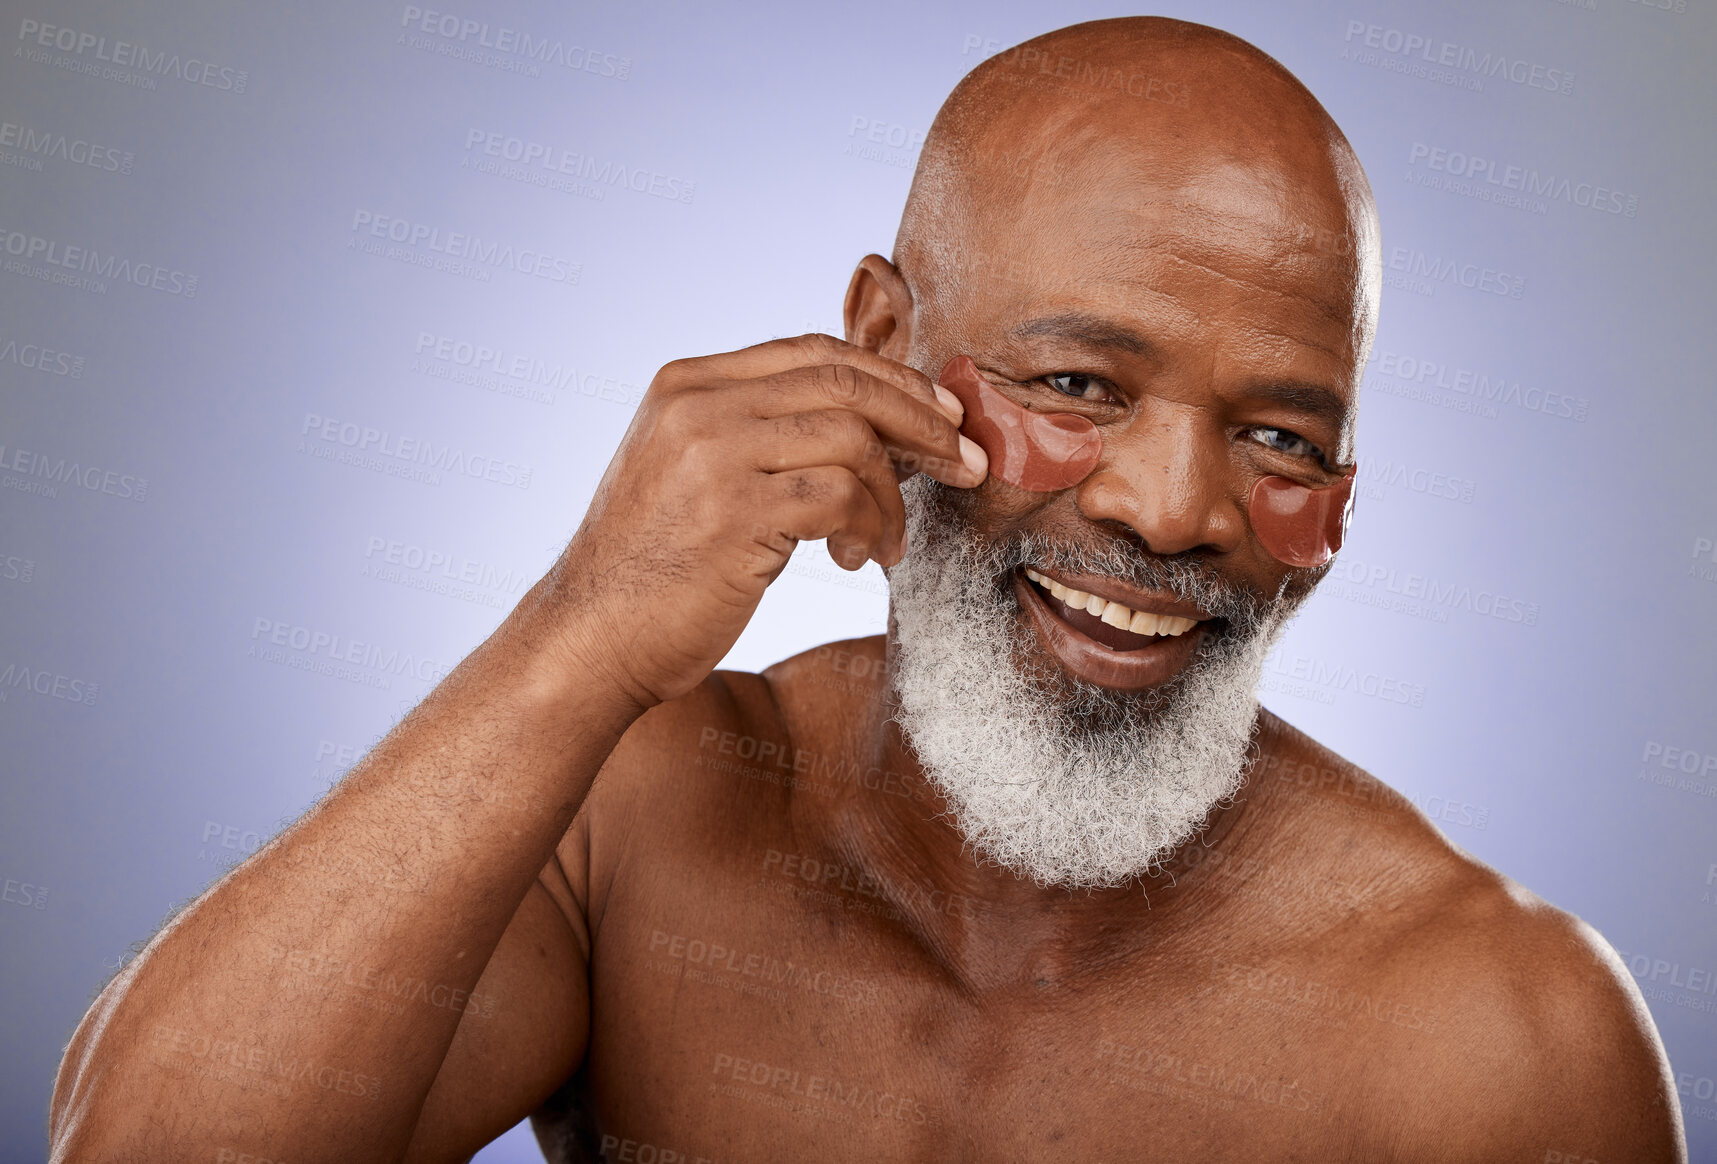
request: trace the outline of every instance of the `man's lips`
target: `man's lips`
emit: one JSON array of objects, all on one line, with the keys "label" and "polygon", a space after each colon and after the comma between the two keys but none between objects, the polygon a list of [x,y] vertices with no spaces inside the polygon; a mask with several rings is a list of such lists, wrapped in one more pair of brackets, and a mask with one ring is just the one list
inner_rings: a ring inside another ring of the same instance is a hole
[{"label": "man's lips", "polygon": [[1086,581],[1097,589],[1076,588],[1073,596],[1096,594],[1106,602],[1117,602],[1167,629],[1193,621],[1194,625],[1178,634],[1145,635],[1124,630],[1087,609],[1076,609],[1050,592],[1046,575],[1042,584],[1032,582],[1023,567],[1013,573],[1016,596],[1047,650],[1072,674],[1096,685],[1119,690],[1140,690],[1160,685],[1180,673],[1195,652],[1210,624],[1208,615],[1186,604],[1145,595],[1107,579],[1087,579],[1082,576],[1059,576],[1054,580],[1065,590],[1071,582]]}]

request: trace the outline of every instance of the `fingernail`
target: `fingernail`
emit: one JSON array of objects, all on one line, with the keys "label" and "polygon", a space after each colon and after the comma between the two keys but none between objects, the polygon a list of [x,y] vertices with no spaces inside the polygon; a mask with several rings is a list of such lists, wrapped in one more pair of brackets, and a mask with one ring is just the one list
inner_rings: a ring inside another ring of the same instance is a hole
[{"label": "fingernail", "polygon": [[962,460],[969,469],[981,478],[987,474],[988,458],[984,450],[964,434],[960,434],[958,439]]},{"label": "fingernail", "polygon": [[963,419],[964,409],[958,397],[948,389],[940,385],[934,386],[936,396],[943,409],[957,424]]}]

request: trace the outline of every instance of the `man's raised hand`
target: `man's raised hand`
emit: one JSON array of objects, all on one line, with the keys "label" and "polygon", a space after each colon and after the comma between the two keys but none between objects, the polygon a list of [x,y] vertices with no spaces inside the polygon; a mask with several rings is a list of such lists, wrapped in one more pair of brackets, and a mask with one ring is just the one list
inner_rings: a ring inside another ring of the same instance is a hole
[{"label": "man's raised hand", "polygon": [[586,517],[550,576],[540,611],[577,665],[592,667],[643,708],[674,698],[701,683],[742,632],[768,585],[785,567],[798,541],[826,538],[831,558],[849,571],[869,560],[891,566],[906,552],[900,481],[919,470],[951,486],[973,487],[985,479],[985,453],[959,432],[959,401],[911,367],[826,335],[809,335],[666,365],[656,376],[596,491]]}]

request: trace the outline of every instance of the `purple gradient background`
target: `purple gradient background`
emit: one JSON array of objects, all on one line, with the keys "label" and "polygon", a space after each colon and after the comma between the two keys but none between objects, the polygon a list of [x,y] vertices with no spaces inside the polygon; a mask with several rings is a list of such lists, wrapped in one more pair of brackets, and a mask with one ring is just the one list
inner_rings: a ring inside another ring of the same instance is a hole
[{"label": "purple gradient background", "polygon": [[[359,682],[301,668],[315,654],[263,651],[273,622],[378,645],[433,677],[480,642],[571,534],[642,389],[664,361],[838,325],[842,291],[858,257],[889,250],[921,135],[948,89],[986,53],[1053,27],[1128,10],[1098,4],[638,5],[575,13],[547,3],[501,2],[446,9],[629,60],[625,78],[547,66],[534,77],[401,44],[403,5],[32,2],[0,5],[0,121],[134,154],[123,174],[0,146],[0,251],[34,236],[197,275],[195,297],[117,282],[98,293],[0,265],[0,466],[29,453],[148,481],[140,502],[70,482],[33,494],[29,469],[0,469],[0,1014],[0,1159],[40,1160],[53,1069],[76,1020],[129,945],[324,792],[332,779],[430,688],[418,674],[359,668]],[[1711,338],[1714,25],[1711,0],[1665,11],[1631,0],[1271,4],[1249,1],[1161,7],[1247,37],[1299,74],[1349,134],[1376,187],[1392,276],[1363,402],[1357,520],[1339,567],[1269,665],[1265,702],[1439,816],[1451,840],[1592,924],[1633,961],[1681,1081],[1693,1159],[1717,1160],[1717,829],[1717,490],[1713,490]],[[817,545],[803,547],[727,660],[750,670],[817,643],[882,630],[887,599],[879,571],[842,575]],[[352,222],[361,211],[464,232],[582,264],[576,286],[501,269],[482,282],[363,252]],[[245,93],[161,77],[153,92],[30,58],[18,34],[33,19],[246,70]],[[597,199],[465,169],[470,130],[520,137],[693,185],[689,203],[606,186]],[[318,458],[309,413],[530,467],[528,489],[446,472],[434,485]],[[1600,185],[1638,198],[1631,217],[1546,198],[1541,213],[1430,188],[1416,142]],[[1569,95],[1490,77],[1474,92],[1358,59],[1357,21],[1572,72]],[[537,359],[570,380],[535,399],[448,376],[460,367],[418,353],[423,334]],[[1425,361],[1451,382],[1462,369],[1520,389],[1486,415],[1467,393],[1412,396]],[[440,555],[476,580],[437,593],[437,575],[385,562],[391,542]],[[479,1155],[483,1162],[540,1159],[523,1127]],[[1584,420],[1531,410],[1546,390],[1586,402]],[[1488,269],[1519,297],[1460,286],[1459,275]],[[27,344],[68,354],[48,370],[28,366]],[[1660,765],[1686,751],[1693,774]]]}]

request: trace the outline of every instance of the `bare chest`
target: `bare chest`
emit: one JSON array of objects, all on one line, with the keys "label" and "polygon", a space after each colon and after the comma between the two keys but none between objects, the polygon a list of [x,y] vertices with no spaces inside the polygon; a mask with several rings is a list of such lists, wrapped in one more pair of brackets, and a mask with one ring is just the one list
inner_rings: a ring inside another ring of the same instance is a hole
[{"label": "bare chest", "polygon": [[[946,974],[907,933],[896,904],[850,877],[791,881],[760,868],[751,874],[619,897],[612,903],[594,943],[591,979],[593,1021],[580,1098],[588,1121],[583,1158],[667,1164],[742,1160],[1199,1160],[1342,1157],[1368,1138],[1348,1096],[1355,1071],[1376,1056],[1400,1056],[1437,1021],[1403,1000],[1372,996],[1302,969],[1227,960],[1220,950],[1082,969],[1023,950],[1004,953],[983,991]],[[955,924],[981,918],[981,902],[936,902]]]}]

